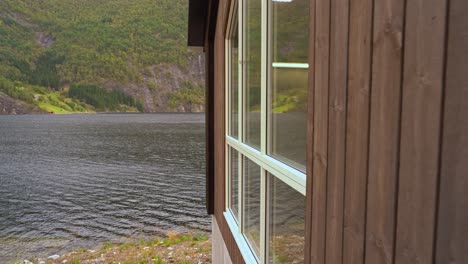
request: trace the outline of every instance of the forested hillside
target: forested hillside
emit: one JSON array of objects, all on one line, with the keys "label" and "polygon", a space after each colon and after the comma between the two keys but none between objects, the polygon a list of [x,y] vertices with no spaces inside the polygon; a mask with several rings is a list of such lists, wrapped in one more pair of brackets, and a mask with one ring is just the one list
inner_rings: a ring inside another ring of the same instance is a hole
[{"label": "forested hillside", "polygon": [[[70,106],[79,105],[76,109],[69,107],[66,112],[87,111],[124,111],[131,109],[149,112],[160,111],[203,111],[203,92],[204,61],[202,55],[191,51],[186,47],[188,0],[1,0],[0,5],[0,92],[12,98],[27,102],[31,108],[53,111],[52,107],[60,107],[62,103]],[[56,100],[50,100],[51,94],[55,94]]]}]

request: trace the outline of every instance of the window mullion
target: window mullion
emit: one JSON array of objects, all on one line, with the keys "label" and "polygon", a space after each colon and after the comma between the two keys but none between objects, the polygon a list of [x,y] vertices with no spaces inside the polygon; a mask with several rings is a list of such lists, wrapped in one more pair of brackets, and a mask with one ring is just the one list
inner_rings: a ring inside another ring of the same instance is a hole
[{"label": "window mullion", "polygon": [[268,53],[267,48],[267,41],[265,41],[267,38],[267,18],[268,12],[267,8],[268,4],[268,0],[262,0],[261,9],[261,71],[261,154],[267,154],[267,106],[267,83],[267,67],[268,69],[267,57]]},{"label": "window mullion", "polygon": [[243,205],[243,195],[242,197],[243,189],[243,184],[244,186],[243,179],[244,169],[242,165],[243,165],[243,160],[242,156],[240,152],[238,152],[238,176],[237,174],[238,180],[238,213],[239,233],[243,232],[242,228],[243,224],[243,209],[242,211]]},{"label": "window mullion", "polygon": [[[243,43],[244,39],[244,23],[243,18],[244,0],[238,0],[238,37],[239,35],[238,42],[239,40],[238,47],[238,85],[239,83],[238,90],[238,139],[241,143],[243,139],[243,99],[242,101],[244,86],[244,54],[244,47]],[[238,175],[237,175],[239,184],[238,185],[238,212],[239,236],[242,232],[243,220],[243,173],[244,169],[242,165],[242,156],[240,152],[238,154]]]},{"label": "window mullion", "polygon": [[267,181],[266,177],[267,173],[262,167],[261,174],[261,185],[260,214],[260,263],[266,263],[267,231]]},{"label": "window mullion", "polygon": [[245,52],[244,45],[245,41],[244,40],[245,36],[244,23],[243,15],[245,6],[244,0],[239,0],[238,25],[239,45],[238,43],[239,54],[238,81],[239,85],[238,90],[238,138],[240,142],[244,142],[244,128],[245,126],[243,122],[244,118],[244,104],[245,76]]},{"label": "window mullion", "polygon": [[[226,111],[225,116],[226,121],[225,124],[226,130],[228,134],[232,134],[231,125],[231,98],[231,93],[232,89],[231,84],[231,68],[230,64],[231,58],[231,50],[230,41],[227,37],[225,43],[226,57],[225,55],[226,61],[225,65],[226,69],[226,77],[225,84],[227,89],[225,89],[225,100],[226,108],[225,106]],[[231,199],[231,181],[232,176],[231,173],[231,164],[230,166],[231,161],[230,148],[226,141],[225,148],[225,164],[226,176],[225,178],[226,182],[225,186],[226,190],[225,199],[225,204],[226,208],[230,208],[232,203]]]},{"label": "window mullion", "polygon": [[230,98],[231,98],[230,94],[232,90],[231,83],[231,70],[230,63],[231,59],[230,48],[231,48],[229,42],[231,41],[227,38],[226,37],[225,46],[225,50],[226,54],[225,59],[225,67],[226,71],[225,86],[226,87],[225,92],[225,126],[227,134],[232,135],[231,124],[231,107]]},{"label": "window mullion", "polygon": [[225,147],[225,207],[226,209],[231,208],[231,187],[232,189],[231,182],[231,177],[232,179],[230,161],[231,161],[230,148],[228,144],[226,142]]},{"label": "window mullion", "polygon": [[306,177],[304,173],[293,168],[267,155],[262,155],[259,151],[244,143],[241,143],[237,140],[231,137],[227,137],[227,142],[234,148],[245,156],[251,160],[255,162],[260,166],[284,181],[293,188],[299,192],[305,195]]},{"label": "window mullion", "polygon": [[[268,0],[262,0],[261,5],[261,139],[261,151],[262,155],[267,155],[267,106],[267,83],[267,69],[268,65],[267,60],[268,53],[267,48],[267,32]],[[266,226],[267,222],[267,201],[266,197],[267,193],[267,181],[266,177],[267,173],[264,168],[262,168],[261,177],[261,184],[260,229],[260,263],[266,263],[267,259],[267,230]]]}]

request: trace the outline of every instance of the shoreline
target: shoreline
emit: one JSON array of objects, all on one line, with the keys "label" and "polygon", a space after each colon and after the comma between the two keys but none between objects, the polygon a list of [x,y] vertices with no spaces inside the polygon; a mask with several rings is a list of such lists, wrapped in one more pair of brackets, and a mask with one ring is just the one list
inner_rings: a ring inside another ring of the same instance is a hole
[{"label": "shoreline", "polygon": [[148,240],[141,240],[123,243],[114,243],[109,241],[104,243],[99,247],[92,249],[80,249],[69,252],[62,255],[57,254],[44,257],[36,257],[8,262],[10,264],[39,264],[70,263],[74,264],[87,263],[99,263],[154,264],[175,263],[184,264],[193,263],[197,264],[206,263],[211,263],[211,239],[209,235],[203,233],[193,234],[189,233],[185,234],[180,234],[176,232],[168,232],[164,238],[158,237]]},{"label": "shoreline", "polygon": [[33,112],[29,113],[8,114],[6,114],[0,113],[0,116],[14,116],[35,115],[85,115],[106,114],[112,115],[116,114],[132,114],[136,115],[145,114],[205,114],[205,112],[79,112],[59,113],[54,113],[54,114],[43,112]]}]

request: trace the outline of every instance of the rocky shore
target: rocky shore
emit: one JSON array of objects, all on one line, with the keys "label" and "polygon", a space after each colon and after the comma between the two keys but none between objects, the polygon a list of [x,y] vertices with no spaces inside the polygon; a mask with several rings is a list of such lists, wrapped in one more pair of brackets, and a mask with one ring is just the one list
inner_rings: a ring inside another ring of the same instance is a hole
[{"label": "rocky shore", "polygon": [[12,98],[5,94],[1,92],[0,93],[0,114],[23,114],[36,113],[40,113],[39,109],[36,109],[32,108],[27,104],[21,101]]},{"label": "rocky shore", "polygon": [[79,264],[88,263],[95,264],[99,263],[132,264],[187,264],[192,263],[196,264],[211,263],[211,242],[208,236],[204,235],[178,234],[170,231],[165,238],[156,238],[152,240],[145,240],[126,243],[115,244],[108,241],[100,247],[95,249],[82,249],[71,252],[64,255],[53,255],[46,257],[21,260],[10,263],[13,264]]}]

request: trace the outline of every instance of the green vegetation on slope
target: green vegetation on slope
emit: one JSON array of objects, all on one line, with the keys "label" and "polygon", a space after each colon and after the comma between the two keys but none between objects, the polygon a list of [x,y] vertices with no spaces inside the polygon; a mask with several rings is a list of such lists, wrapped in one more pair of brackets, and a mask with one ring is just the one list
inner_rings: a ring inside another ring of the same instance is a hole
[{"label": "green vegetation on slope", "polygon": [[[168,63],[185,65],[187,56],[186,40],[187,6],[186,1],[178,0],[160,0],[156,2],[149,0],[128,1],[124,0],[46,0],[42,1],[30,0],[2,0],[0,4],[0,70],[0,74],[14,73],[13,77],[21,77],[23,81],[30,79],[46,80],[49,74],[53,74],[53,64],[62,81],[77,82],[93,82],[100,78],[107,78],[121,81],[136,80],[141,77],[137,74],[138,69],[158,63]],[[46,71],[40,68],[36,70],[36,65],[45,65]],[[32,72],[40,76],[28,78]]]},{"label": "green vegetation on slope", "polygon": [[94,112],[94,108],[77,99],[72,99],[67,97],[65,92],[52,91],[40,86],[32,85],[18,81],[13,82],[0,76],[0,91],[11,97],[25,102],[36,108],[45,112],[51,112],[63,114],[63,113],[82,112]]},{"label": "green vegetation on slope", "polygon": [[[154,65],[174,65],[182,69],[187,68],[187,62],[192,55],[186,46],[187,10],[187,0],[133,0],[84,0],[80,1],[70,0],[1,0],[0,5],[0,76],[12,81],[19,81],[25,84],[41,86],[51,90],[59,91],[71,84],[88,84],[101,85],[109,81],[120,87],[130,84],[143,84],[146,75]],[[111,98],[115,94],[107,93]],[[113,104],[109,109],[115,108]]]},{"label": "green vegetation on slope", "polygon": [[194,105],[204,105],[204,94],[205,89],[201,86],[196,86],[191,83],[185,83],[178,91],[172,94],[169,98],[169,105],[171,108],[175,108],[178,106],[182,106],[187,109],[191,111]]},{"label": "green vegetation on slope", "polygon": [[69,91],[54,91],[41,86],[33,85],[19,81],[11,81],[0,76],[0,91],[11,97],[25,102],[38,110],[46,112],[51,112],[59,114],[74,113],[83,113],[99,111],[119,111],[132,112],[143,111],[142,103],[121,92],[115,91],[108,92],[97,86],[80,86],[72,85]]},{"label": "green vegetation on slope", "polygon": [[102,110],[109,110],[113,111],[118,110],[121,105],[126,105],[132,107],[136,107],[139,111],[143,111],[143,107],[140,101],[135,100],[133,97],[127,95],[122,92],[118,91],[107,91],[95,85],[72,85],[69,90],[68,95],[69,97],[79,99],[93,106],[97,109]]}]

